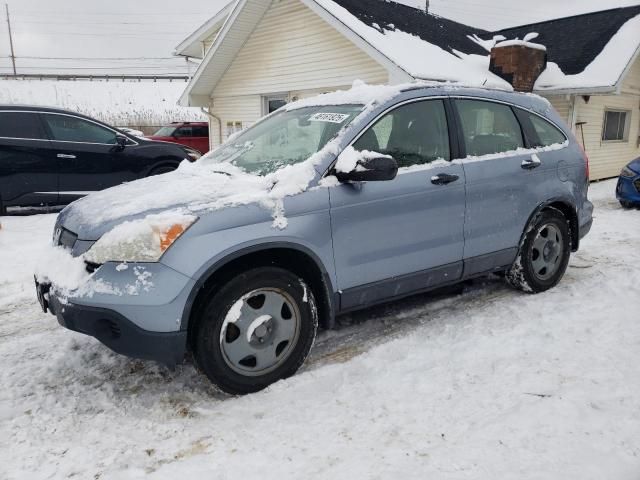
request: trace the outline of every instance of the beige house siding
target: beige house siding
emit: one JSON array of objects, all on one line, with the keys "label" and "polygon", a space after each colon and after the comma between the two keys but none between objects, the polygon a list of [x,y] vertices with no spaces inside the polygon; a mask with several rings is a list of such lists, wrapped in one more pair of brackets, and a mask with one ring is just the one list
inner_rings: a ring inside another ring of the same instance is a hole
[{"label": "beige house siding", "polygon": [[[218,97],[212,100],[210,110],[214,115],[220,119],[222,128],[222,142],[220,139],[220,130],[216,119],[210,117],[210,145],[212,149],[228,139],[228,124],[241,124],[242,129],[248,128],[258,121],[263,115],[262,111],[263,97],[260,95],[242,95],[244,96],[224,97]],[[287,96],[289,101],[306,98],[330,91],[341,88],[346,89],[349,85],[320,89],[315,89],[295,91],[288,92]]]},{"label": "beige house siding", "polygon": [[281,0],[271,6],[219,82],[212,94],[211,112],[222,121],[222,140],[216,119],[210,119],[211,143],[213,148],[227,139],[228,123],[241,124],[243,129],[254,124],[262,115],[263,95],[284,94],[290,101],[342,88],[348,88],[356,78],[369,83],[389,83],[388,71],[341,35],[298,0]]},{"label": "beige house siding", "polygon": [[[261,99],[260,95],[244,95],[246,96],[220,97],[213,100],[210,110],[221,122],[221,130],[218,124],[218,119],[210,118],[210,143],[212,148],[219,145],[228,138],[228,123],[235,125],[239,121],[243,129],[252,125],[262,116]],[[220,138],[220,130],[222,134],[222,142]]]},{"label": "beige house siding", "polygon": [[360,79],[370,83],[388,83],[388,73],[385,69],[305,6],[298,0],[282,0],[272,5],[222,78],[213,92],[213,97],[272,93],[335,87],[351,84],[354,79]]},{"label": "beige house siding", "polygon": [[[640,135],[640,95],[622,94],[624,95],[613,95],[591,96],[588,102],[581,96],[577,96],[576,100],[577,116],[577,123],[586,122],[582,127],[584,129],[585,149],[590,160],[591,172],[591,180],[598,180],[617,176],[624,165],[634,158],[640,156],[640,149],[638,145],[638,139]],[[627,141],[603,141],[602,138],[605,109],[628,110],[630,113],[630,123]],[[582,135],[579,126],[575,134],[581,142]]]},{"label": "beige house siding", "polygon": [[548,96],[546,97],[564,121],[568,124],[569,123],[570,107],[570,103],[568,95],[556,95],[554,96]]}]

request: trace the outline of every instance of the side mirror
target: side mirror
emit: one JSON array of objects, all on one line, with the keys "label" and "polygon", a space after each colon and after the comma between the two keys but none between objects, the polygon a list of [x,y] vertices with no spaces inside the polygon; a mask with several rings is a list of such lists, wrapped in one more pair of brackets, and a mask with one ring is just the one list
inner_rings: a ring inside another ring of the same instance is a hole
[{"label": "side mirror", "polygon": [[129,142],[128,138],[122,135],[116,135],[116,142],[117,146],[123,149],[127,146]]},{"label": "side mirror", "polygon": [[340,182],[382,181],[389,181],[396,178],[398,171],[398,165],[395,159],[389,156],[379,157],[364,158],[357,161],[355,169],[348,172],[342,172],[336,171],[335,175]]}]

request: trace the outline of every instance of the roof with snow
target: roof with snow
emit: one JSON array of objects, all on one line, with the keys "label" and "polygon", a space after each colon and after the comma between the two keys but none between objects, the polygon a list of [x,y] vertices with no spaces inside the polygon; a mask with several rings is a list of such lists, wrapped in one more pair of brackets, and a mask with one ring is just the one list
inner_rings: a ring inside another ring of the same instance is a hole
[{"label": "roof with snow", "polygon": [[418,37],[424,41],[437,46],[451,54],[455,55],[456,51],[468,54],[474,54],[485,55],[484,49],[471,39],[472,35],[482,36],[489,33],[485,30],[474,28],[421,10],[388,0],[379,1],[363,0],[332,0],[335,4],[339,5],[347,10],[360,21],[384,34],[388,32],[401,31]]},{"label": "roof with snow", "polygon": [[521,38],[532,32],[539,33],[534,42],[546,45],[550,67],[536,84],[538,89],[606,87],[615,85],[626,68],[638,53],[640,38],[640,5],[578,15],[505,29],[489,34],[478,34],[479,37],[491,39],[494,35],[502,35],[508,39]]},{"label": "roof with snow", "polygon": [[[536,84],[536,90],[540,92],[614,92],[619,86],[622,78],[638,54],[640,43],[640,5],[581,15],[491,32],[466,25],[388,0],[299,0],[383,66],[399,80],[415,79],[460,82],[468,85],[509,88],[506,82],[489,71],[489,52],[494,43],[493,37],[500,34],[510,40],[523,38],[530,33],[539,33],[535,42],[548,47],[549,65]],[[271,0],[245,0],[234,3],[213,46],[207,53],[181,100],[183,104],[195,103],[208,97],[270,5]]]}]

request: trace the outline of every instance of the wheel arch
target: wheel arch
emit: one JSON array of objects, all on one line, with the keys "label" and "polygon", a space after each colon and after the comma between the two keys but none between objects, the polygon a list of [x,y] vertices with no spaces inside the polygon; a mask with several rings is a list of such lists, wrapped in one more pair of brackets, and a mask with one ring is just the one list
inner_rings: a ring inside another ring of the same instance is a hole
[{"label": "wheel arch", "polygon": [[539,214],[546,210],[554,209],[560,211],[565,217],[568,223],[571,242],[571,251],[574,252],[578,250],[580,241],[579,234],[579,223],[577,210],[573,204],[569,199],[562,197],[555,197],[543,202],[537,206],[528,219],[521,238],[520,244],[521,246],[527,233],[528,228]]},{"label": "wheel arch", "polygon": [[241,249],[227,255],[209,267],[202,273],[189,294],[183,313],[181,323],[181,330],[188,330],[190,336],[196,325],[193,319],[198,313],[198,309],[202,304],[202,299],[208,297],[226,280],[244,270],[261,266],[278,266],[289,270],[305,279],[315,296],[320,320],[320,326],[327,328],[333,328],[336,310],[333,284],[328,272],[319,257],[312,251],[304,246],[286,242],[270,242]]}]

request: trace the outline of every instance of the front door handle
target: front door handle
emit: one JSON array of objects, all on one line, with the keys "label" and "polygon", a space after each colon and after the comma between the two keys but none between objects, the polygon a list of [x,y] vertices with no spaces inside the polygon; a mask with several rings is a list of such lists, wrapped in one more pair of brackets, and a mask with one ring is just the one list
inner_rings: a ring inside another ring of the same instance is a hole
[{"label": "front door handle", "polygon": [[532,170],[540,166],[541,165],[541,161],[537,155],[533,154],[530,159],[526,159],[522,161],[521,167],[524,169],[528,170]]},{"label": "front door handle", "polygon": [[76,156],[72,154],[63,154],[59,153],[58,155],[57,153],[57,158],[66,159],[76,159]]},{"label": "front door handle", "polygon": [[431,179],[431,183],[435,185],[446,185],[454,182],[458,180],[459,176],[458,175],[450,174],[438,174],[440,175],[432,176]]}]

